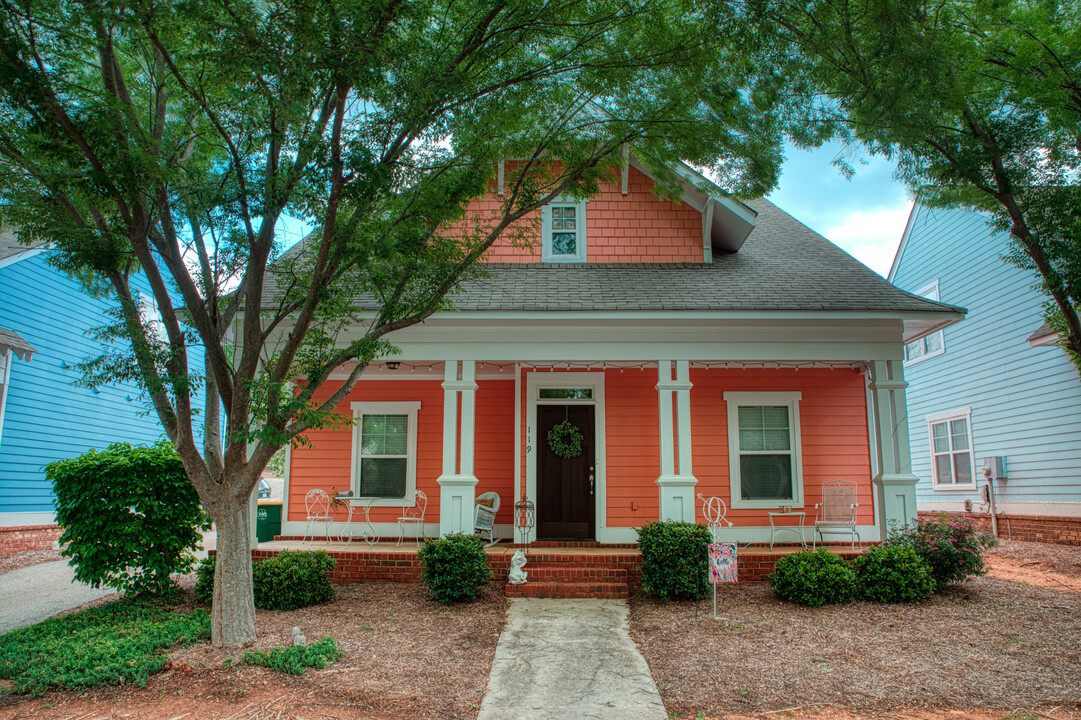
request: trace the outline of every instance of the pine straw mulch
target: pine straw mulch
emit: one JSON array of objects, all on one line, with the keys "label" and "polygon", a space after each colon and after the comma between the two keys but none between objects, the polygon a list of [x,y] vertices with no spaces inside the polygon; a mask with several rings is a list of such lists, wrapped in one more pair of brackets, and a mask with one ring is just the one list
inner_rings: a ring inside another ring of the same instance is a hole
[{"label": "pine straw mulch", "polygon": [[43,549],[26,551],[5,555],[0,555],[0,575],[16,570],[31,566],[63,559],[57,549]]},{"label": "pine straw mulch", "polygon": [[[764,583],[719,587],[718,612],[729,621],[713,620],[711,599],[694,603],[659,603],[641,596],[632,598],[631,633],[648,662],[667,709],[684,717],[786,716],[840,718],[853,716],[912,717],[944,716],[1024,719],[1081,717],[1081,582],[1075,590],[994,578],[1003,562],[1019,565],[1029,557],[1058,558],[1059,549],[1019,548],[1011,544],[1004,547],[1012,558],[991,557],[992,575],[950,588],[926,602],[915,605],[854,604],[811,609],[778,600]],[[1024,568],[1028,577],[1042,574],[1031,566]]]},{"label": "pine straw mulch", "polygon": [[475,718],[486,687],[497,641],[505,620],[506,603],[501,587],[488,586],[476,602],[446,607],[432,601],[420,584],[361,583],[338,586],[339,597],[329,603],[292,612],[257,611],[258,640],[246,649],[265,649],[292,643],[292,627],[299,626],[310,643],[331,634],[344,656],[330,667],[293,677],[260,667],[237,664],[244,652],[214,649],[207,643],[172,651],[167,671],[152,677],[145,688],[101,688],[82,693],[50,693],[36,700],[0,694],[0,720],[19,718],[66,720],[98,718],[158,718],[256,720],[304,718],[396,720],[400,718]]}]

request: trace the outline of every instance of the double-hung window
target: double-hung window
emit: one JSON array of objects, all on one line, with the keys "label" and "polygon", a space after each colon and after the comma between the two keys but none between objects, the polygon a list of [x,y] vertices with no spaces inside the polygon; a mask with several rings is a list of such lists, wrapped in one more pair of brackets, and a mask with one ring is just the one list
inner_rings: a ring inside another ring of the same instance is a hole
[{"label": "double-hung window", "polygon": [[[944,353],[944,332],[940,330],[905,345],[905,363],[911,363],[921,361]],[[940,298],[939,294],[938,279],[920,289],[915,294],[928,299],[938,301]]]},{"label": "double-hung window", "polygon": [[401,505],[404,498],[411,498],[416,489],[417,418],[420,406],[420,402],[353,402],[352,407],[354,418],[352,457],[352,490],[357,497],[376,498],[375,505]]},{"label": "double-hung window", "polygon": [[542,260],[546,262],[585,262],[587,258],[586,251],[586,201],[556,199],[542,209]]},{"label": "double-hung window", "polygon": [[969,408],[930,416],[927,419],[929,429],[933,479],[933,485],[936,490],[973,490],[976,486],[971,434],[971,412]]},{"label": "double-hung window", "polygon": [[735,508],[775,508],[781,505],[802,507],[803,499],[799,406],[801,392],[724,392],[724,399],[727,406],[731,488],[731,505]]}]

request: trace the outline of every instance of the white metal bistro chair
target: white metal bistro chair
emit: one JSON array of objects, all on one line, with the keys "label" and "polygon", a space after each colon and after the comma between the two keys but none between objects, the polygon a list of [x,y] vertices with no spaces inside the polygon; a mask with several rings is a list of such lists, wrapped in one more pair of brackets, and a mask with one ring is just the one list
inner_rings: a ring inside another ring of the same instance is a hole
[{"label": "white metal bistro chair", "polygon": [[814,506],[816,510],[815,529],[812,547],[815,548],[818,540],[825,542],[824,533],[850,534],[852,550],[859,535],[856,530],[857,486],[855,482],[840,480],[826,482],[822,487],[822,500]]},{"label": "white metal bistro chair", "polygon": [[494,537],[494,527],[496,515],[500,507],[501,500],[499,494],[494,492],[486,492],[477,496],[475,503],[474,535],[486,536],[488,541],[486,546],[490,547],[498,542]]},{"label": "white metal bistro chair", "polygon": [[330,510],[330,498],[328,493],[321,489],[312,489],[305,495],[306,517],[307,523],[304,538],[309,538],[309,543],[314,544],[316,526],[320,523],[325,523],[325,536],[330,539],[333,520]]},{"label": "white metal bistro chair", "polygon": [[[423,526],[427,500],[426,494],[422,491],[418,490],[411,495],[407,495],[403,502],[402,515],[397,520],[400,536],[396,545],[400,546],[405,539],[405,526],[412,524],[416,527],[415,536],[418,547],[424,532]],[[413,501],[410,506],[409,500]]]}]

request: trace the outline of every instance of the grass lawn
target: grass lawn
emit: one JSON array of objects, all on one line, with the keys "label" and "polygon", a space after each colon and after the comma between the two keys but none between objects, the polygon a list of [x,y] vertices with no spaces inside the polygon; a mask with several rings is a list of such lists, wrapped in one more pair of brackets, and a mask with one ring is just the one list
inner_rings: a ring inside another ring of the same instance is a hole
[{"label": "grass lawn", "polygon": [[209,617],[204,610],[174,611],[169,604],[145,600],[122,600],[49,620],[0,636],[0,678],[11,682],[11,688],[18,692],[39,695],[50,689],[83,689],[106,685],[145,685],[149,677],[163,669],[168,659],[163,650],[208,639],[210,635]]},{"label": "grass lawn", "polygon": [[[632,600],[631,634],[646,657],[667,709],[682,718],[756,715],[797,707],[797,716],[828,706],[874,716],[898,708],[942,710],[994,709],[1003,719],[1021,707],[1031,714],[1013,716],[1037,720],[1031,710],[1046,712],[1057,707],[1054,717],[1077,717],[1081,698],[1081,589],[1071,576],[1041,573],[1029,582],[1000,579],[993,574],[950,588],[922,604],[906,605],[859,603],[810,609],[776,599],[765,584],[720,587],[717,612],[729,621],[713,620],[711,599],[695,603],[660,603],[641,597]],[[1012,574],[1024,563],[1024,552],[1015,546],[1000,559],[990,558]],[[1032,567],[1054,564],[1046,559],[1028,561]]]}]

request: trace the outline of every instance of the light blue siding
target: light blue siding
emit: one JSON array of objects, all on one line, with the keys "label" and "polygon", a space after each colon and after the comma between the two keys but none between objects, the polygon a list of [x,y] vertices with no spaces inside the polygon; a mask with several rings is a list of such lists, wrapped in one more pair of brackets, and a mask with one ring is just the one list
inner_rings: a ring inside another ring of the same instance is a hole
[{"label": "light blue siding", "polygon": [[1000,260],[1008,248],[1008,236],[991,230],[982,216],[968,211],[919,208],[911,219],[906,243],[891,279],[899,287],[913,292],[938,279],[941,301],[969,308],[966,320],[944,330],[944,354],[906,365],[913,470],[918,479],[917,496],[920,503],[979,501],[977,492],[934,490],[932,483],[928,415],[971,407],[971,431],[978,478],[984,456],[1006,456],[1009,480],[996,485],[999,502],[1081,502],[1081,378],[1063,350],[1055,346],[1031,347],[1026,340],[1042,323],[1043,295],[1033,288],[1035,277]]},{"label": "light blue siding", "polygon": [[[100,353],[100,347],[84,333],[105,324],[108,302],[85,296],[78,284],[47,265],[42,254],[0,268],[0,326],[17,332],[38,350],[29,363],[13,357],[0,442],[0,513],[51,512],[53,495],[41,467],[54,460],[74,457],[92,448],[101,449],[114,442],[151,443],[164,436],[155,414],[150,413],[136,386],[102,387],[99,392],[71,385],[77,378],[75,364]],[[192,359],[201,370],[202,349],[196,349]]]}]

